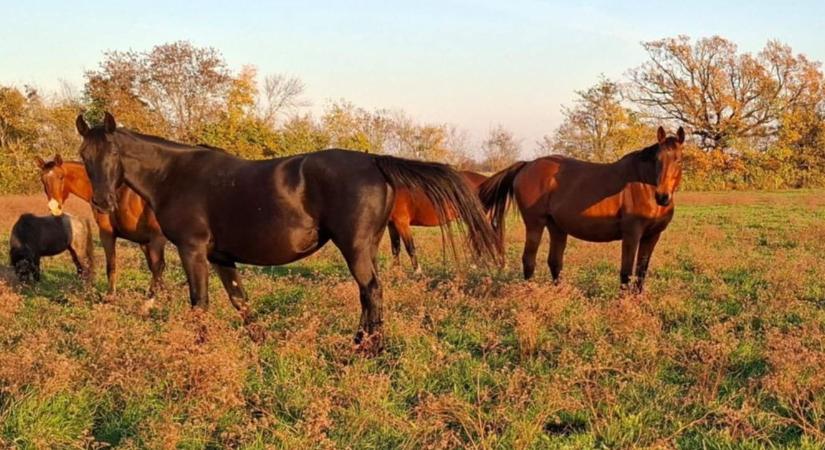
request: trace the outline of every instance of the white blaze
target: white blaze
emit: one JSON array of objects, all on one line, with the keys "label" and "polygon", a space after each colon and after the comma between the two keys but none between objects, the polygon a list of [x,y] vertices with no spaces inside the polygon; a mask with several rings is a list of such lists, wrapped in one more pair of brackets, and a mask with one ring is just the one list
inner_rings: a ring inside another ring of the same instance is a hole
[{"label": "white blaze", "polygon": [[50,211],[54,216],[58,216],[62,215],[62,209],[58,201],[52,198],[48,202],[48,206]]}]

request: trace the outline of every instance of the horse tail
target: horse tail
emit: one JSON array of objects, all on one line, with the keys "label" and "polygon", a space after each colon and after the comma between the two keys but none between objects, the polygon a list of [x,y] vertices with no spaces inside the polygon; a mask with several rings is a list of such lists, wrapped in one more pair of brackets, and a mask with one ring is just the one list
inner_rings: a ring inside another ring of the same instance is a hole
[{"label": "horse tail", "polygon": [[494,229],[498,234],[498,239],[502,246],[504,242],[505,220],[505,214],[514,196],[514,188],[513,183],[516,176],[526,165],[527,161],[519,161],[493,175],[480,185],[478,189],[478,195],[486,212],[491,215],[492,225]]},{"label": "horse tail", "polygon": [[412,160],[385,155],[373,155],[374,161],[386,179],[394,188],[403,187],[412,191],[422,192],[433,205],[438,217],[442,233],[446,236],[452,251],[457,255],[455,244],[453,240],[450,219],[453,214],[465,225],[458,227],[465,236],[474,255],[501,262],[501,247],[494,230],[489,223],[474,191],[457,172],[445,164]]}]

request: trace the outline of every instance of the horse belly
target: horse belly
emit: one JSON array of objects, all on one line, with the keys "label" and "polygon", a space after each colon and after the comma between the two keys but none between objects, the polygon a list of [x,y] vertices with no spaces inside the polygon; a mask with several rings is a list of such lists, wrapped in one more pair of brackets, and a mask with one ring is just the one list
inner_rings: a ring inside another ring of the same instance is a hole
[{"label": "horse belly", "polygon": [[593,242],[608,242],[622,239],[621,224],[619,219],[606,217],[600,218],[580,217],[569,220],[558,220],[554,218],[554,221],[558,227],[568,234],[578,239]]},{"label": "horse belly", "polygon": [[268,223],[249,224],[240,231],[229,236],[214,236],[214,251],[226,256],[235,262],[248,264],[268,266],[286,264],[306,257],[318,250],[323,242],[317,227],[311,226],[300,226],[279,224],[275,220]]},{"label": "horse belly", "polygon": [[620,204],[611,197],[582,210],[578,208],[564,208],[565,204],[555,208],[551,207],[551,217],[554,223],[565,232],[579,239],[594,242],[607,242],[622,239]]}]

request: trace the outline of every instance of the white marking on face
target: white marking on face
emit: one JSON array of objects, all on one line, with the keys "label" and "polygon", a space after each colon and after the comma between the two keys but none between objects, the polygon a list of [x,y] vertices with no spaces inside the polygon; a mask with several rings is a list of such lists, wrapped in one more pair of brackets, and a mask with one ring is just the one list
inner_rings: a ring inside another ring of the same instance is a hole
[{"label": "white marking on face", "polygon": [[48,207],[52,215],[57,216],[63,215],[62,214],[62,208],[57,200],[52,198],[48,202]]}]

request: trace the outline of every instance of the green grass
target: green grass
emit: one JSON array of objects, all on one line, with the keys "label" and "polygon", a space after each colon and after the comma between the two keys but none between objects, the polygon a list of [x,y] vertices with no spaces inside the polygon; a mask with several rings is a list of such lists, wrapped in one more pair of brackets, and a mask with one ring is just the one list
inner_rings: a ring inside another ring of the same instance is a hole
[{"label": "green grass", "polygon": [[210,279],[211,310],[205,316],[190,312],[181,268],[172,246],[168,247],[167,291],[150,314],[141,312],[150,276],[135,245],[120,244],[120,291],[112,303],[101,302],[105,287],[101,250],[94,292],[84,289],[66,255],[44,261],[43,281],[36,286],[17,286],[6,269],[0,287],[0,448],[177,448],[181,449],[356,448],[518,448],[541,449],[622,448],[743,449],[825,447],[825,207],[825,191],[804,192],[689,194],[677,197],[677,214],[654,254],[645,295],[622,297],[618,285],[619,245],[569,241],[561,286],[551,286],[546,265],[547,243],[542,245],[535,282],[521,281],[521,225],[513,216],[508,234],[508,266],[504,269],[475,268],[442,257],[438,230],[414,230],[424,274],[412,274],[405,254],[402,269],[391,267],[386,239],[380,260],[385,297],[385,352],[369,359],[353,351],[351,340],[359,315],[357,291],[337,250],[331,245],[305,261],[274,268],[242,267],[243,279],[266,339],[254,343],[227,301],[216,277]]}]

